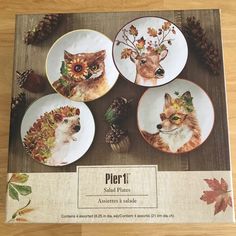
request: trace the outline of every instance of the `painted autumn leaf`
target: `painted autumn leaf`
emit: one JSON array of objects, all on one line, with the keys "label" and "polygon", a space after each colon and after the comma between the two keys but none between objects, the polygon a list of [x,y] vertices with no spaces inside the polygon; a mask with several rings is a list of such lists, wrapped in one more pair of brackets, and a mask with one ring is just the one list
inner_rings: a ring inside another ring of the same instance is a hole
[{"label": "painted autumn leaf", "polygon": [[217,179],[213,178],[215,179],[204,179],[204,180],[208,185],[211,190],[209,191],[203,191],[203,194],[200,199],[208,204],[212,204],[215,203],[215,208],[214,215],[222,211],[225,212],[225,211],[227,207],[228,206],[232,207],[232,199],[230,195],[230,191],[228,189],[228,185],[224,179],[222,177],[220,183]]},{"label": "painted autumn leaf", "polygon": [[32,191],[30,186],[26,185],[23,185],[23,183],[27,182],[27,181],[29,177],[27,174],[17,173],[13,173],[8,183],[8,187],[9,195],[12,199],[19,201],[19,195],[24,196],[31,194]]},{"label": "painted autumn leaf", "polygon": [[139,49],[143,49],[145,45],[145,39],[142,37],[138,40],[137,41],[136,47]]},{"label": "painted autumn leaf", "polygon": [[28,180],[29,176],[27,174],[17,173],[13,173],[10,179],[10,182],[19,183],[24,183]]},{"label": "painted autumn leaf", "polygon": [[151,28],[149,27],[147,32],[150,36],[155,37],[157,36],[157,30],[153,28]]},{"label": "painted autumn leaf", "polygon": [[121,53],[121,59],[126,59],[131,56],[132,52],[132,50],[128,48],[124,48],[122,52]]},{"label": "painted autumn leaf", "polygon": [[138,31],[136,27],[133,25],[131,25],[129,31],[130,35],[137,36],[138,35]]},{"label": "painted autumn leaf", "polygon": [[35,210],[32,208],[28,208],[29,204],[30,206],[31,200],[29,200],[27,204],[24,206],[20,208],[13,214],[11,218],[8,222],[18,221],[21,222],[28,222],[28,220],[27,219],[22,217],[23,216],[26,214],[30,213],[31,212]]},{"label": "painted autumn leaf", "polygon": [[163,25],[162,24],[162,29],[165,31],[169,29],[171,25],[172,24],[168,21],[165,21]]}]

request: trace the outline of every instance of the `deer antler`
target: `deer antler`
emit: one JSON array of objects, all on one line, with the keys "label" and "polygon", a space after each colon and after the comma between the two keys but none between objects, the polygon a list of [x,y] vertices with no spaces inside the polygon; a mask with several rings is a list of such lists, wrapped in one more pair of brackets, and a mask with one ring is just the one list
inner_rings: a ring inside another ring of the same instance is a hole
[{"label": "deer antler", "polygon": [[125,45],[131,49],[132,51],[133,52],[138,54],[139,56],[140,54],[140,53],[135,44],[134,43],[136,40],[136,35],[133,34],[133,41],[131,41],[131,40],[128,36],[128,34],[127,36],[128,30],[126,29],[122,29],[122,33],[123,33],[122,37],[124,40],[125,41],[116,40],[118,46],[121,43]]}]

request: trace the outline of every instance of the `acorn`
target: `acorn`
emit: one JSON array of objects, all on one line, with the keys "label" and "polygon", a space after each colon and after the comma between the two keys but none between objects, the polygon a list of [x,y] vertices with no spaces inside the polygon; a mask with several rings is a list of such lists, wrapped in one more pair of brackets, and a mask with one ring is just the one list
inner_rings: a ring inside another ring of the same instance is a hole
[{"label": "acorn", "polygon": [[110,129],[107,133],[105,139],[106,143],[110,144],[110,146],[114,152],[121,153],[125,153],[129,151],[130,144],[130,140],[128,135],[128,131],[126,130],[121,129],[119,126],[112,124],[114,125],[111,125]]},{"label": "acorn", "polygon": [[28,70],[27,70],[22,73],[21,73],[18,71],[16,71],[17,75],[17,80],[20,87],[21,88],[23,88],[29,91],[29,92],[36,93],[40,93],[44,91],[46,83],[42,76],[41,76],[37,74],[31,69],[30,69]]},{"label": "acorn", "polygon": [[108,108],[105,113],[105,120],[110,124],[119,124],[119,123],[127,118],[128,114],[129,105],[130,101],[123,97],[116,97]]}]

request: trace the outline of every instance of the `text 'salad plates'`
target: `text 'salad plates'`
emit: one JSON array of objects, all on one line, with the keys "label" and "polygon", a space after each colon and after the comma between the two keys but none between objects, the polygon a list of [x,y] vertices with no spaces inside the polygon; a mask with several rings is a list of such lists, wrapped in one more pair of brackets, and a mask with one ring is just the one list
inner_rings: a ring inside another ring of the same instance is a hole
[{"label": "text 'salad plates'", "polygon": [[92,114],[87,106],[81,102],[76,102],[65,99],[61,96],[56,94],[52,94],[43,97],[34,102],[25,113],[21,127],[21,136],[23,144],[28,154],[34,159],[46,165],[53,166],[60,166],[69,164],[82,157],[89,148],[93,140],[95,132],[95,126]]},{"label": "text 'salad plates'", "polygon": [[55,42],[49,51],[46,62],[46,72],[50,83],[57,92],[70,99],[76,101],[92,101],[106,94],[114,85],[118,77],[118,73],[113,63],[112,56],[112,41],[104,35],[96,31],[84,29],[85,30],[75,30],[64,35]]},{"label": "text 'salad plates'", "polygon": [[132,82],[142,86],[152,87],[166,84],[172,80],[181,72],[185,65],[187,60],[188,50],[186,41],[182,33],[175,24],[167,20],[156,17],[143,17],[134,20],[125,25],[118,33],[113,44],[113,58],[119,72],[127,79]]},{"label": "text 'salad plates'", "polygon": [[177,79],[164,87],[152,88],[148,89],[143,95],[140,100],[138,108],[138,124],[141,134],[147,142],[155,148],[165,152],[178,153],[188,152],[196,148],[206,140],[212,130],[214,122],[214,109],[211,101],[207,94],[197,85],[189,81],[181,79]]}]

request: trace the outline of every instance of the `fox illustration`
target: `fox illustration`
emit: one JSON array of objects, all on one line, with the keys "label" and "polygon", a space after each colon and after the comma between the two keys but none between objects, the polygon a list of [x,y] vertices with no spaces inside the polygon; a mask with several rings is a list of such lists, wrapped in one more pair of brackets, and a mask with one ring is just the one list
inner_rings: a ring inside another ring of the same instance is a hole
[{"label": "fox illustration", "polygon": [[102,50],[97,52],[91,53],[84,53],[72,54],[64,50],[64,60],[62,63],[61,72],[62,76],[58,80],[53,83],[53,87],[61,94],[76,101],[88,101],[93,100],[99,97],[107,92],[109,88],[105,74],[105,63],[106,51]]},{"label": "fox illustration", "polygon": [[193,99],[190,92],[188,91],[174,99],[167,93],[165,94],[164,99],[165,101],[163,111],[160,115],[161,123],[157,125],[157,132],[153,134],[146,131],[141,131],[146,141],[156,148],[163,151],[173,153],[180,153],[187,152],[191,150],[200,145],[201,141],[201,132],[196,115],[192,100]]}]

